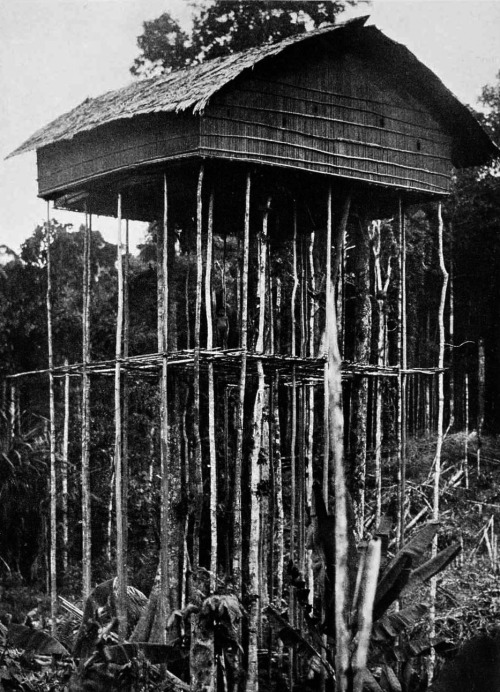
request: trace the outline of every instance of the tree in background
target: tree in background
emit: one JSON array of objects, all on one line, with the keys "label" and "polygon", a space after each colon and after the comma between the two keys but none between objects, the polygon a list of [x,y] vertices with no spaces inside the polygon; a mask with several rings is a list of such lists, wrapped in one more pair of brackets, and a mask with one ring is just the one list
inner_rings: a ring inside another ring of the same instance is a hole
[{"label": "tree in background", "polygon": [[[500,165],[498,160],[489,166],[462,170],[457,173],[452,195],[446,206],[447,217],[451,221],[453,234],[453,252],[455,268],[456,344],[467,342],[455,351],[455,366],[457,382],[462,381],[465,372],[470,373],[474,384],[477,369],[478,347],[479,339],[484,339],[486,362],[485,423],[494,433],[499,431],[500,385],[498,374],[500,364],[498,346],[500,335],[500,314],[498,308],[500,301],[500,237],[498,232],[500,216]],[[500,145],[500,71],[496,83],[483,88],[480,102],[485,109],[476,115],[494,141]]]},{"label": "tree in background", "polygon": [[205,60],[223,56],[259,45],[276,42],[293,35],[301,34],[325,24],[332,24],[347,6],[356,5],[359,0],[348,0],[302,1],[292,2],[288,0],[252,1],[221,0],[217,2],[193,2],[194,14],[191,34],[184,32],[177,21],[167,11],[156,19],[144,22],[144,30],[137,42],[140,52],[131,69],[134,76],[149,76],[182,68]]}]

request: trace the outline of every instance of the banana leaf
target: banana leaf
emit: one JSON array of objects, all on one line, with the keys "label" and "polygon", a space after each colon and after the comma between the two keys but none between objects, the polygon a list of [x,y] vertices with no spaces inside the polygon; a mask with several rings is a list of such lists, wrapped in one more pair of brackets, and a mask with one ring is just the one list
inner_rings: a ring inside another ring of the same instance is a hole
[{"label": "banana leaf", "polygon": [[458,542],[449,546],[445,549],[441,551],[434,557],[425,562],[419,567],[411,573],[408,585],[408,587],[420,582],[424,583],[428,581],[437,574],[444,569],[454,560],[461,550],[461,546]]},{"label": "banana leaf", "polygon": [[10,646],[28,651],[38,655],[48,656],[52,655],[61,656],[69,656],[69,653],[63,645],[52,636],[41,630],[33,629],[25,625],[17,624],[10,624],[7,634],[7,641]]},{"label": "banana leaf", "polygon": [[372,632],[372,645],[379,647],[385,644],[392,646],[394,639],[402,632],[406,629],[413,627],[428,611],[428,606],[423,603],[418,603],[407,607],[399,611],[384,615],[374,624]]},{"label": "banana leaf", "polygon": [[399,596],[409,581],[412,567],[423,555],[430,545],[439,527],[439,522],[430,522],[421,529],[406,543],[385,568],[378,585],[375,599],[374,614],[374,619],[378,619]]}]

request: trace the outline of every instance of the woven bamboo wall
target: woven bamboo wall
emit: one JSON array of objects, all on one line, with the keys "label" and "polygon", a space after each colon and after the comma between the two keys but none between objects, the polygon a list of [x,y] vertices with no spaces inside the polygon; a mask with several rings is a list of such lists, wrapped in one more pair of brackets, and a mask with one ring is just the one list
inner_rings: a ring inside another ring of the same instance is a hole
[{"label": "woven bamboo wall", "polygon": [[243,77],[228,85],[210,102],[202,116],[195,116],[188,113],[156,113],[117,121],[38,150],[38,177],[40,195],[60,193],[76,185],[118,172],[123,172],[157,162],[196,156],[246,161],[339,176],[402,189],[437,194],[448,192],[451,172],[451,139],[425,106],[375,68],[373,62],[350,53],[337,56],[325,55],[292,63],[275,62],[260,64],[247,78]]},{"label": "woven bamboo wall", "polygon": [[439,193],[448,191],[451,171],[451,140],[426,107],[382,75],[367,62],[353,55],[346,54],[335,59],[325,58],[297,69],[295,65],[268,74],[260,67],[255,75],[222,94],[209,106],[201,123],[202,154],[248,160],[342,176],[396,187]]},{"label": "woven bamboo wall", "polygon": [[55,191],[63,190],[69,186],[101,176],[147,164],[191,155],[197,152],[199,145],[199,118],[187,113],[179,114],[170,114],[160,113],[115,122],[80,135],[71,140],[59,142],[37,151],[39,193],[43,195]]}]

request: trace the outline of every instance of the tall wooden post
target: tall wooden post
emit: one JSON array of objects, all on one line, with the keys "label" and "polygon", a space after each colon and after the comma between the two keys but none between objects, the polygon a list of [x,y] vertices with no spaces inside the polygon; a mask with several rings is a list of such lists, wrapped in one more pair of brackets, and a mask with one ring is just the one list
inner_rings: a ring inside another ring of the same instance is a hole
[{"label": "tall wooden post", "polygon": [[234,479],[234,501],[233,562],[233,577],[237,594],[241,597],[242,581],[242,527],[241,486],[243,451],[244,414],[248,340],[247,333],[248,311],[248,281],[249,259],[250,213],[251,179],[251,174],[248,170],[246,178],[244,221],[243,256],[243,265],[241,287],[241,362],[239,382],[239,393],[237,417],[237,434]]},{"label": "tall wooden post", "polygon": [[49,434],[50,456],[50,591],[51,613],[51,632],[55,635],[56,629],[57,606],[56,562],[57,554],[57,503],[55,429],[54,372],[52,321],[51,237],[50,204],[47,201],[46,255],[47,259],[47,283],[46,300],[47,322],[47,335],[49,378]]},{"label": "tall wooden post", "polygon": [[[260,471],[259,462],[262,443],[262,429],[265,385],[263,364],[260,358],[256,362],[258,378],[258,387],[254,404],[253,421],[253,446],[250,465],[250,531],[248,565],[249,571],[249,592],[252,597],[252,602],[249,607],[248,622],[249,641],[248,646],[248,671],[246,685],[247,692],[258,692],[259,685],[258,678],[258,621],[259,601],[258,597],[261,592],[259,585],[259,575],[260,557],[259,553],[260,533],[260,511],[258,494],[260,478]],[[256,352],[261,355],[264,351],[264,334],[266,295],[266,271],[268,218],[271,201],[268,197],[263,219],[259,259],[258,292],[258,308],[259,314]]]},{"label": "tall wooden post", "polygon": [[[335,664],[337,680],[336,682],[339,692],[346,692],[349,649],[348,644],[348,633],[345,615],[347,600],[347,570],[348,536],[346,498],[346,483],[344,466],[341,367],[336,318],[334,284],[332,276],[327,276],[326,329],[328,356],[327,396],[328,400],[330,446],[332,455],[332,464],[331,475],[333,482],[333,493],[335,500],[335,618],[336,641]],[[338,241],[343,235],[347,221],[350,204],[350,195],[344,207],[344,211],[337,238]],[[331,200],[331,190],[328,195],[329,207]]]},{"label": "tall wooden post", "polygon": [[122,509],[123,495],[122,472],[122,425],[121,386],[121,373],[124,301],[123,300],[123,268],[122,245],[122,193],[119,191],[117,199],[117,262],[118,284],[118,299],[116,329],[114,405],[115,433],[115,495],[116,517],[116,554],[117,576],[117,614],[119,625],[119,633],[120,639],[125,639],[127,630],[126,593],[126,578],[124,567],[123,514]]},{"label": "tall wooden post", "polygon": [[[440,201],[437,208],[438,222],[438,248],[440,269],[442,276],[441,294],[438,315],[439,343],[438,368],[438,401],[437,424],[437,437],[436,450],[434,462],[433,521],[439,521],[440,482],[441,476],[441,454],[443,441],[444,417],[444,371],[445,326],[444,317],[448,280],[449,276],[444,263],[442,206]],[[437,580],[434,576],[431,581],[431,604],[429,613],[430,623],[430,634],[431,640],[435,635],[435,604],[437,588]],[[428,668],[429,682],[432,680],[435,662],[435,654],[432,648]],[[437,553],[437,535],[433,539],[432,550],[433,558]]]},{"label": "tall wooden post", "polygon": [[201,518],[203,488],[202,471],[202,457],[200,431],[200,328],[202,297],[203,259],[202,254],[203,189],[204,166],[200,165],[197,188],[197,223],[196,246],[197,268],[194,336],[194,386],[193,424],[194,440],[194,478],[196,498],[193,532],[193,567],[196,571],[199,566],[199,534]]},{"label": "tall wooden post", "polygon": [[90,431],[90,383],[88,371],[90,348],[89,316],[90,312],[90,272],[91,228],[90,219],[86,201],[85,204],[85,218],[83,268],[82,349],[82,448],[81,452],[82,498],[82,549],[83,597],[88,599],[91,589],[91,502],[89,457]]},{"label": "tall wooden post", "polygon": [[129,302],[129,220],[125,219],[125,236],[123,266],[123,358],[127,367],[123,373],[122,398],[123,402],[122,423],[122,514],[123,536],[123,556],[124,574],[128,579],[128,506],[129,484],[128,434],[129,416],[129,381],[127,365],[129,354],[129,339],[130,325]]},{"label": "tall wooden post", "polygon": [[161,549],[161,575],[160,588],[159,615],[156,619],[154,637],[157,642],[165,643],[166,639],[165,627],[169,605],[170,591],[169,555],[170,544],[169,507],[170,502],[169,493],[170,488],[168,406],[168,388],[167,365],[168,335],[168,182],[164,173],[163,184],[163,225],[161,239],[157,238],[160,250],[159,287],[160,304],[158,332],[159,338],[159,350],[162,354],[162,364],[160,388],[160,455],[161,477],[161,501],[160,505],[161,521],[160,533]]},{"label": "tall wooden post", "polygon": [[61,500],[62,522],[63,556],[63,570],[66,575],[68,564],[68,460],[69,438],[70,389],[70,380],[68,368],[68,359],[65,358],[64,396],[64,407],[63,436],[61,462],[62,492]]},{"label": "tall wooden post", "polygon": [[407,364],[406,306],[406,234],[403,205],[401,197],[399,197],[398,204],[399,256],[399,280],[398,303],[399,322],[398,337],[398,473],[399,479],[398,506],[399,524],[398,528],[399,546],[404,543],[405,517],[406,473],[406,388],[407,378],[406,374]]},{"label": "tall wooden post", "polygon": [[[208,407],[210,478],[210,536],[211,548],[210,571],[210,591],[215,591],[217,576],[217,553],[218,549],[217,536],[217,461],[215,439],[215,405],[214,382],[214,367],[211,360],[208,365]],[[212,189],[210,194],[208,216],[205,279],[205,304],[207,331],[207,350],[211,350],[213,346],[213,331],[211,285],[212,277],[213,233],[213,221],[214,193]]]}]

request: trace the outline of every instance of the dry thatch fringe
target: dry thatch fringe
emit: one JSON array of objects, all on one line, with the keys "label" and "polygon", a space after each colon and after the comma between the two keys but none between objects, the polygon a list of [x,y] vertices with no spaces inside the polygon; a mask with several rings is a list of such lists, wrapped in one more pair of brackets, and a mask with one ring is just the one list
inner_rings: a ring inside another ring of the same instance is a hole
[{"label": "dry thatch fringe", "polygon": [[75,108],[34,133],[28,140],[8,156],[13,156],[30,150],[37,149],[57,141],[71,139],[77,134],[117,120],[158,112],[180,112],[192,109],[193,113],[199,113],[203,111],[211,97],[225,85],[235,79],[243,72],[252,68],[266,58],[276,56],[291,45],[319,35],[328,34],[348,26],[352,28],[362,26],[369,17],[363,17],[350,20],[344,23],[326,26],[307,33],[293,36],[277,43],[256,47],[179,70],[165,75],[137,81],[124,88],[107,92],[99,97],[86,99]]}]

